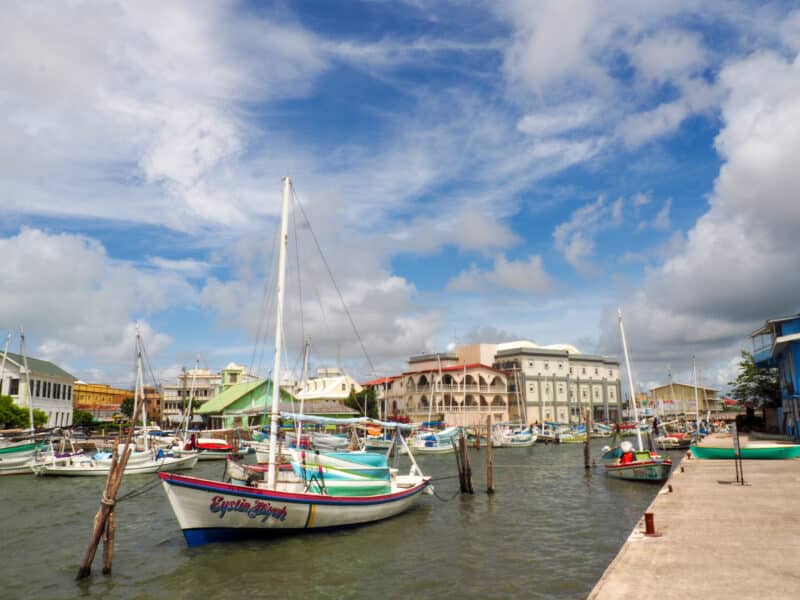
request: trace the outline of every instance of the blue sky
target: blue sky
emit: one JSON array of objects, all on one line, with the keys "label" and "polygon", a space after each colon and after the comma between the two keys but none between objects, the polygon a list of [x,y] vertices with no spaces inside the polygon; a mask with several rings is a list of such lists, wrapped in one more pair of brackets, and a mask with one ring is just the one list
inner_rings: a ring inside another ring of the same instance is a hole
[{"label": "blue sky", "polygon": [[212,370],[234,361],[266,370],[270,355],[271,291],[281,176],[289,174],[360,335],[358,340],[305,230],[290,271],[302,264],[303,322],[296,297],[290,301],[288,341],[291,366],[304,334],[312,336],[312,366],[340,364],[359,377],[402,371],[409,355],[467,342],[529,338],[541,344],[572,343],[585,352],[621,355],[614,314],[623,307],[637,382],[644,386],[665,381],[667,367],[685,381],[695,353],[706,383],[719,386],[730,380],[749,333],[764,319],[799,310],[794,237],[800,222],[796,157],[800,151],[800,12],[789,2],[482,1],[368,0],[348,2],[77,2],[7,7],[0,73],[7,84],[0,98],[0,183],[1,329],[26,328],[31,354],[56,361],[86,380],[130,384],[134,325],[141,326],[156,378],[168,380],[196,359]]}]

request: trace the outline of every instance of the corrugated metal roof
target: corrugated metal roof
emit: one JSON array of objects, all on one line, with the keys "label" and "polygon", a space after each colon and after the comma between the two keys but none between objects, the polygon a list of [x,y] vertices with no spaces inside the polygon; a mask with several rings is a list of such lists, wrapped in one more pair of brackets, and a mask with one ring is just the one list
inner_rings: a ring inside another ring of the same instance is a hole
[{"label": "corrugated metal roof", "polygon": [[[198,414],[220,414],[229,406],[244,396],[260,386],[265,386],[268,380],[264,379],[258,381],[238,383],[232,386],[208,401],[195,411]],[[280,389],[281,401],[289,401],[293,397],[284,390]]]},{"label": "corrugated metal roof", "polygon": [[[51,362],[31,357],[27,357],[27,361],[28,367],[32,373],[38,373],[44,375],[69,379],[73,381],[78,379],[72,375]],[[22,367],[24,364],[22,355],[9,352],[7,354],[8,358],[12,360]]]}]

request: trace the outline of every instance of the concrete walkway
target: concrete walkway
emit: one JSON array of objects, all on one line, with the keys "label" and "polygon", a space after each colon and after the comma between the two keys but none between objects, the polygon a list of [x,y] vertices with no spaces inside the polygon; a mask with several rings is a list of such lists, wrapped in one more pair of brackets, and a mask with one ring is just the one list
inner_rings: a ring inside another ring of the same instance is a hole
[{"label": "concrete walkway", "polygon": [[[662,537],[645,537],[644,517],[588,597],[592,600],[648,599],[673,600],[730,598],[769,600],[780,598],[800,598],[800,460],[743,460],[744,486],[736,484],[734,461],[728,460],[699,460],[686,457],[680,465],[674,465],[672,474],[647,511],[654,513],[655,529]],[[715,435],[705,441],[711,445],[731,444],[730,439]]]}]

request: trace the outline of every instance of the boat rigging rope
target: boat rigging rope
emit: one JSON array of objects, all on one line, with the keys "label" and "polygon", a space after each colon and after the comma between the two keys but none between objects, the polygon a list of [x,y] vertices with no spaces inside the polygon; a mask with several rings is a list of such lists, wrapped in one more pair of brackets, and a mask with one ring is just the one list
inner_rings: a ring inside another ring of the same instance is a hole
[{"label": "boat rigging rope", "polygon": [[338,296],[343,309],[349,321],[363,353],[369,364],[370,368],[370,372],[376,372],[375,366],[365,348],[364,343],[359,333],[349,309],[344,301],[343,295],[334,277],[329,264],[322,250],[321,246],[301,203],[295,198],[296,205],[303,217],[320,256]]}]

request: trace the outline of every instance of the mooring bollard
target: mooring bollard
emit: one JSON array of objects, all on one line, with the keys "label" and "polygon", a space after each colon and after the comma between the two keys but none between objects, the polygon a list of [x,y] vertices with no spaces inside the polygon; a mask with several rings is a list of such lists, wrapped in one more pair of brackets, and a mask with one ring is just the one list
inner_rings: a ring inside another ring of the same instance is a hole
[{"label": "mooring bollard", "polygon": [[649,537],[658,537],[663,534],[656,532],[654,524],[654,513],[647,512],[644,513],[645,521],[645,535]]}]

